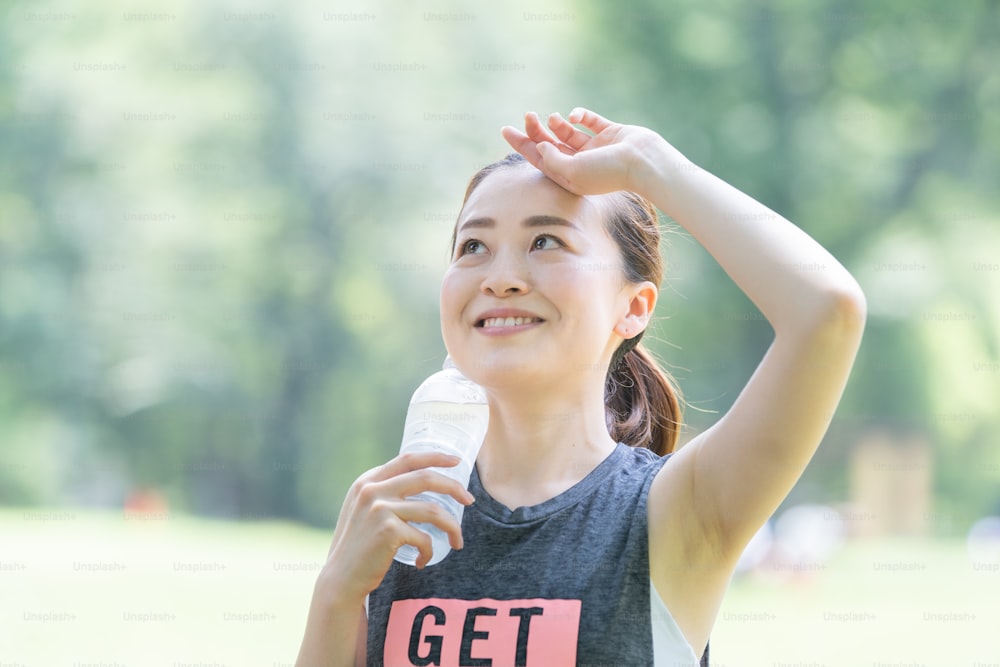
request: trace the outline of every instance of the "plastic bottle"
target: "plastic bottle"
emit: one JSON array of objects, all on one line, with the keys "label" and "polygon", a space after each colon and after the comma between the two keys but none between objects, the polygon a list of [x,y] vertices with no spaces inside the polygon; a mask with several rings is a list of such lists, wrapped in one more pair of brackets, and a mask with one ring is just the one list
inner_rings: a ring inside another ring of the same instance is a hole
[{"label": "plastic bottle", "polygon": [[[411,451],[439,451],[458,456],[463,460],[454,467],[430,468],[467,486],[488,426],[489,412],[486,395],[482,388],[462,375],[448,357],[442,370],[427,378],[413,394],[406,417],[400,453]],[[451,550],[447,534],[433,524],[411,523],[428,534],[432,538],[433,556],[427,565],[433,565],[441,561]],[[451,496],[434,492],[424,492],[409,498],[415,500],[436,502],[444,507],[460,525],[465,507]],[[413,566],[419,555],[418,549],[411,545],[405,545],[396,552],[395,560]]]}]

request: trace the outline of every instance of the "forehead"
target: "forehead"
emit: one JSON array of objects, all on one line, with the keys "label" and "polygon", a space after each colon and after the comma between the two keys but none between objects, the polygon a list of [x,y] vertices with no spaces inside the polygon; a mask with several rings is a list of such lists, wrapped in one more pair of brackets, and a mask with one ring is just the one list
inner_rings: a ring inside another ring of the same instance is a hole
[{"label": "forehead", "polygon": [[571,221],[584,229],[603,229],[603,198],[599,197],[575,195],[548,178],[540,171],[529,164],[500,168],[486,177],[471,194],[463,207],[459,220],[459,225],[466,220],[477,218],[495,218],[501,226],[506,220],[520,220],[535,215],[555,215]]}]

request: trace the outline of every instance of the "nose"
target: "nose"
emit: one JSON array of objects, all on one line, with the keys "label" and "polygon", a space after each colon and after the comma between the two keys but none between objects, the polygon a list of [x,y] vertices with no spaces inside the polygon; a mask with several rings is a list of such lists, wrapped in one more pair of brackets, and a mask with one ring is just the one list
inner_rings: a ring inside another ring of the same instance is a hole
[{"label": "nose", "polygon": [[500,297],[522,294],[530,290],[530,279],[527,268],[522,262],[509,258],[497,256],[490,264],[481,284],[481,289],[484,294]]}]

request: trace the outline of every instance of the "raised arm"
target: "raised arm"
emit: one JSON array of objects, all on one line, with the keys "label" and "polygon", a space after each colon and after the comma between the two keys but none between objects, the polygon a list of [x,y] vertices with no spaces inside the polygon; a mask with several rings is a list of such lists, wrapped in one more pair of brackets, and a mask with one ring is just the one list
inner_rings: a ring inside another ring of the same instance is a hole
[{"label": "raised arm", "polygon": [[699,241],[758,308],[774,329],[773,343],[728,412],[711,427],[691,441],[691,502],[714,551],[725,561],[733,561],[794,486],[822,440],[845,387],[864,329],[865,299],[856,281],[830,253],[792,223],[722,180],[684,160],[665,142],[655,145],[648,156],[639,190]]},{"label": "raised arm", "polygon": [[584,132],[555,114],[548,121],[555,140],[533,115],[526,117],[526,135],[513,128],[504,128],[506,139],[549,177],[579,195],[629,189],[645,196],[698,240],[761,311],[776,332],[772,345],[729,411],[715,424],[689,442],[655,480],[650,496],[651,548],[655,553],[654,536],[670,533],[672,541],[684,543],[687,557],[696,556],[710,569],[713,561],[723,570],[733,565],[748,541],[789,493],[819,445],[841,396],[861,340],[865,316],[865,299],[857,283],[835,258],[799,228],[765,206],[693,164],[653,130],[614,123],[579,108],[568,119],[595,133]]}]

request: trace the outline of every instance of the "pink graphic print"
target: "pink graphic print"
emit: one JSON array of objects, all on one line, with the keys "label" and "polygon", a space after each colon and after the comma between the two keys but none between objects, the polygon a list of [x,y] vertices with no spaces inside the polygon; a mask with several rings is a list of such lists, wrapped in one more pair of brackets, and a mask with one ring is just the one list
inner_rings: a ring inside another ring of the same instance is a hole
[{"label": "pink graphic print", "polygon": [[573,667],[576,663],[576,652],[582,601],[537,599],[513,600],[461,600],[432,598],[417,600],[398,600],[393,603],[389,615],[383,657],[385,667]]}]

